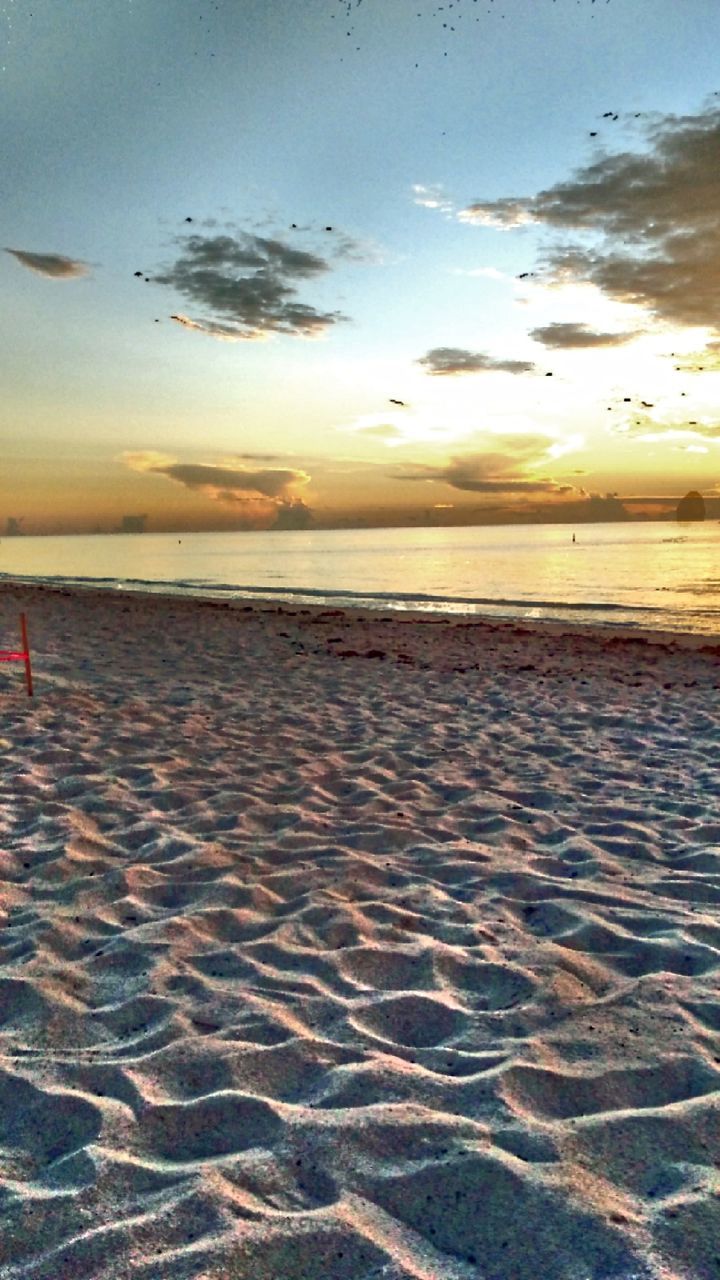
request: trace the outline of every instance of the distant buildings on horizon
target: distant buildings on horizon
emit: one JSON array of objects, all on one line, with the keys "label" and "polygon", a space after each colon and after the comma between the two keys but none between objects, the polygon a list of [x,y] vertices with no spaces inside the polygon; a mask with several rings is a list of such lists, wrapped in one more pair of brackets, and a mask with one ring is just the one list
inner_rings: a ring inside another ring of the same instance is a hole
[{"label": "distant buildings on horizon", "polygon": [[142,533],[146,532],[146,524],[149,516],[146,513],[141,515],[123,515],[120,527],[115,532],[124,533]]},{"label": "distant buildings on horizon", "polygon": [[[255,530],[264,532],[295,528],[308,530],[389,528],[482,527],[546,524],[584,525],[593,523],[720,520],[720,496],[703,498],[699,491],[692,490],[679,500],[671,497],[633,497],[621,499],[615,495],[596,495],[583,501],[549,505],[545,508],[511,511],[504,507],[471,507],[467,505],[444,505],[440,507],[396,508],[371,507],[347,512],[319,510],[314,513],[303,505],[302,521],[279,521],[270,529]],[[72,536],[157,533],[246,532],[248,528],[225,524],[189,526],[178,525],[157,527],[148,531],[149,514],[122,515],[119,525],[104,528],[97,525],[87,529],[23,528],[24,517],[7,517],[0,537],[37,536]]]}]

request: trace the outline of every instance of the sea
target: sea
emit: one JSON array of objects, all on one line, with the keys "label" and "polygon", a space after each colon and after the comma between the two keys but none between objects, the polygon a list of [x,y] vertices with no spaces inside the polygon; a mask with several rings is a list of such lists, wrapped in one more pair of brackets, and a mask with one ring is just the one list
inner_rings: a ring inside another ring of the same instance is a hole
[{"label": "sea", "polygon": [[532,525],[492,527],[389,528],[242,532],[160,533],[0,537],[0,579],[216,599],[254,600],[493,618],[558,621],[571,625],[680,632],[717,636],[720,632],[720,522],[678,523],[665,521],[581,525]]}]

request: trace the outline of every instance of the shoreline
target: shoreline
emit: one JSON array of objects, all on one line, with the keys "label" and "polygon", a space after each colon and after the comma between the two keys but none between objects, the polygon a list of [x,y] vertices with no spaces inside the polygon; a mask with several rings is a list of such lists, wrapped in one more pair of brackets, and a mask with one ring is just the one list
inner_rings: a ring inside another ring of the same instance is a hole
[{"label": "shoreline", "polygon": [[28,604],[49,597],[77,598],[101,605],[114,601],[161,609],[165,607],[183,607],[225,611],[262,617],[299,617],[315,621],[339,616],[350,622],[402,626],[406,624],[445,626],[449,631],[473,629],[480,633],[504,632],[508,634],[585,640],[597,644],[620,641],[705,652],[710,655],[720,655],[720,634],[607,624],[577,623],[564,620],[452,613],[429,610],[396,609],[273,600],[262,597],[187,596],[180,593],[100,588],[91,584],[73,585],[0,581],[0,602],[6,598],[18,598]]}]

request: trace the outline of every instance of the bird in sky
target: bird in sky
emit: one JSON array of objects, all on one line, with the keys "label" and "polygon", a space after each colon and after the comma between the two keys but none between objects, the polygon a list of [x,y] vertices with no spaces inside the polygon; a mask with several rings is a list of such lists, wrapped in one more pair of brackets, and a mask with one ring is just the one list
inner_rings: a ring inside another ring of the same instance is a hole
[{"label": "bird in sky", "polygon": [[393,404],[398,406],[407,407],[405,403],[399,399],[389,398],[389,402]]}]

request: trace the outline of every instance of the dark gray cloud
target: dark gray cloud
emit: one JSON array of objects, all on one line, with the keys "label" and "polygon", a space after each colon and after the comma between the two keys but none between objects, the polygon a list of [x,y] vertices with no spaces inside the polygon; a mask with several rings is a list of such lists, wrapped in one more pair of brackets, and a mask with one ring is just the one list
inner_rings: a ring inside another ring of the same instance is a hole
[{"label": "dark gray cloud", "polygon": [[277,503],[275,517],[271,528],[276,529],[305,529],[313,525],[314,515],[312,509],[300,499],[296,499]]},{"label": "dark gray cloud", "polygon": [[584,322],[556,322],[531,330],[529,336],[547,347],[555,349],[575,349],[609,347],[616,347],[627,343],[640,335],[640,330],[616,333],[591,330]]},{"label": "dark gray cloud", "polygon": [[329,270],[328,262],[317,254],[295,248],[278,239],[240,231],[233,235],[206,236],[193,234],[182,240],[182,252],[171,267],[152,274],[152,282],[173,288],[189,302],[201,308],[204,314],[199,316],[173,315],[173,319],[185,326],[224,340],[249,340],[279,333],[306,336],[316,335],[346,318],[339,312],[322,311],[297,300],[297,283],[322,275]]},{"label": "dark gray cloud", "polygon": [[[578,492],[573,486],[560,484],[548,476],[527,475],[526,470],[534,461],[536,468],[540,463],[541,454],[547,449],[547,440],[532,436],[508,436],[503,441],[503,452],[496,451],[478,452],[455,456],[445,466],[414,465],[398,471],[393,478],[405,480],[441,482],[461,491],[483,493],[560,495]],[[547,465],[547,460],[542,460],[542,466]]]},{"label": "dark gray cloud", "polygon": [[534,366],[531,362],[515,360],[498,360],[484,353],[474,352],[459,348],[447,347],[439,347],[429,350],[424,357],[418,358],[417,363],[425,367],[430,374],[436,376],[445,375],[449,376],[464,374],[495,371],[516,374],[533,371]]},{"label": "dark gray cloud", "polygon": [[240,467],[217,466],[210,464],[185,464],[174,462],[159,462],[142,468],[166,476],[192,489],[213,490],[218,496],[230,501],[249,496],[283,500],[287,498],[289,489],[294,485],[307,483],[309,476],[304,472],[290,468],[252,470]]},{"label": "dark gray cloud", "polygon": [[533,196],[474,202],[460,215],[464,220],[505,227],[535,222],[563,233],[579,233],[590,238],[590,243],[559,242],[545,252],[544,266],[553,276],[590,281],[612,299],[641,305],[653,316],[673,324],[708,326],[720,332],[717,300],[720,292],[720,107],[715,105],[694,115],[658,117],[644,128],[646,150],[603,155],[567,179]]},{"label": "dark gray cloud", "polygon": [[89,268],[86,263],[57,254],[37,253],[6,247],[5,251],[13,256],[24,266],[30,270],[47,278],[58,279],[69,279],[81,277],[88,274]]}]

